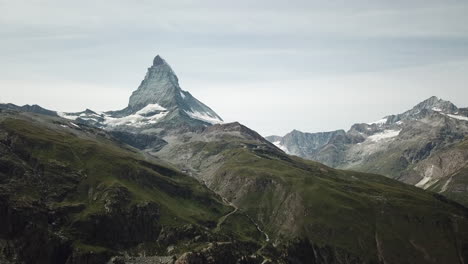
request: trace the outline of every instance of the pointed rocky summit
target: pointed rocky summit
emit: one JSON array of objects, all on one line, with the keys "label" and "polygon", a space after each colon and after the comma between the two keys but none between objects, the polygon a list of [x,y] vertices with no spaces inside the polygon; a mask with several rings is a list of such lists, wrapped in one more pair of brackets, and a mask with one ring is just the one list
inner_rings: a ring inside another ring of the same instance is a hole
[{"label": "pointed rocky summit", "polygon": [[204,126],[223,122],[222,118],[218,115],[210,108],[195,98],[187,91],[180,89],[178,78],[170,66],[161,56],[157,55],[153,60],[153,64],[148,69],[144,79],[139,86],[130,97],[128,106],[124,109],[117,111],[109,111],[99,115],[95,113],[91,114],[85,112],[73,113],[58,113],[63,117],[70,119],[77,120],[96,126],[107,129],[120,130],[129,128],[138,131],[150,128],[154,128],[164,122],[170,122],[174,127],[188,125],[193,127]]}]

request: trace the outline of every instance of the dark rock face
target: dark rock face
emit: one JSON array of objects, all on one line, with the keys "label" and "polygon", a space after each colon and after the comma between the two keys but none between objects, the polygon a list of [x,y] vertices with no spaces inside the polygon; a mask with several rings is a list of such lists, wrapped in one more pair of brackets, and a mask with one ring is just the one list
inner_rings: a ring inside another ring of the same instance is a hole
[{"label": "dark rock face", "polygon": [[115,249],[122,249],[137,245],[141,243],[155,241],[158,239],[161,229],[159,222],[160,214],[159,208],[155,203],[136,204],[125,210],[125,204],[116,203],[118,204],[108,205],[106,202],[105,207],[107,214],[103,215],[92,215],[84,221],[78,221],[73,224],[73,228],[81,230],[84,236],[79,238],[85,241],[92,243],[98,243],[107,247]]},{"label": "dark rock face", "polygon": [[40,209],[41,204],[34,204],[30,205],[26,204],[18,204],[12,205],[6,194],[0,197],[0,212],[2,216],[0,219],[0,254],[4,257],[18,263],[64,263],[67,259],[72,250],[71,247],[71,241],[58,235],[53,233],[49,228],[49,219],[48,212]]},{"label": "dark rock face", "polygon": [[145,149],[150,148],[154,150],[159,150],[168,143],[156,135],[144,134],[134,133],[122,131],[110,131],[110,134],[120,141],[124,142],[129,145],[139,149]]},{"label": "dark rock face", "polygon": [[153,62],[153,66],[156,66],[164,64],[166,62],[158,55],[154,58]]}]

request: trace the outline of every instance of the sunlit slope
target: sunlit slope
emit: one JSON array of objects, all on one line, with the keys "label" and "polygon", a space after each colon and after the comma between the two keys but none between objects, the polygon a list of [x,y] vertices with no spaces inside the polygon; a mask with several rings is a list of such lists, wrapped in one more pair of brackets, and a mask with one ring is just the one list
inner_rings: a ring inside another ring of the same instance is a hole
[{"label": "sunlit slope", "polygon": [[320,164],[287,155],[244,126],[235,123],[214,126],[206,130],[203,134],[188,141],[161,152],[161,156],[191,170],[210,187],[235,204],[258,222],[274,244],[279,245],[275,250],[281,250],[287,259],[296,259],[303,261],[321,259],[313,254],[320,252],[324,261],[329,258],[335,261],[326,263],[341,263],[348,260],[352,263],[377,263],[385,261],[385,263],[457,263],[468,258],[466,249],[468,225],[467,212],[465,208],[438,195],[379,175],[333,169]]}]

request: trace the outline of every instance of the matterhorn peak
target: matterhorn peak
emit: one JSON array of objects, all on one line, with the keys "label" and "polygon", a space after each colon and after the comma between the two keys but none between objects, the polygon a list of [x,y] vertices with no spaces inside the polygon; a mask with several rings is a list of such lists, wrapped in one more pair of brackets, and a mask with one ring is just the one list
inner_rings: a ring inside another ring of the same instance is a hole
[{"label": "matterhorn peak", "polygon": [[158,54],[153,61],[153,65],[149,68],[145,77],[136,91],[133,92],[129,101],[129,106],[132,110],[137,111],[150,104],[158,104],[169,109],[175,107],[177,97],[180,94],[181,90],[179,86],[178,79],[174,72],[166,61]]},{"label": "matterhorn peak", "polygon": [[165,60],[159,55],[158,55],[154,58],[153,62],[153,66],[159,66],[157,65],[167,64]]},{"label": "matterhorn peak", "polygon": [[129,100],[128,109],[130,113],[135,113],[143,109],[149,105],[157,105],[169,111],[181,111],[182,115],[186,116],[187,118],[194,119],[208,123],[218,123],[223,121],[215,112],[192,96],[189,92],[182,90],[179,85],[178,78],[167,62],[158,54],[153,60],[153,65],[149,67],[146,75],[137,90],[133,92]]},{"label": "matterhorn peak", "polygon": [[112,130],[127,129],[130,127],[134,131],[157,127],[159,124],[170,123],[172,127],[176,124],[183,126],[187,125],[196,127],[222,123],[223,121],[214,111],[191,95],[190,92],[182,90],[179,85],[178,78],[167,62],[158,54],[153,60],[153,64],[148,69],[145,77],[139,86],[130,97],[128,106],[122,110],[99,113],[88,110],[76,113],[59,113],[62,117],[75,120],[85,121],[96,126]]}]

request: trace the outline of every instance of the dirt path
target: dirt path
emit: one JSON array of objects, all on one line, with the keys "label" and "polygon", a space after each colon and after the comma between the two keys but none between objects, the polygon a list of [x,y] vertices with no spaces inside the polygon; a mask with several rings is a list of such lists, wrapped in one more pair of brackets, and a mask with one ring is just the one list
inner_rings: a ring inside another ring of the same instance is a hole
[{"label": "dirt path", "polygon": [[234,208],[234,210],[223,216],[219,219],[217,225],[215,229],[215,232],[218,232],[220,230],[221,226],[225,221],[228,217],[235,213],[239,210],[238,207],[233,204],[225,199],[226,198],[222,197],[223,202],[227,205],[233,208]]},{"label": "dirt path", "polygon": [[[261,253],[261,252],[266,246],[269,243],[270,239],[267,233],[263,231],[260,227],[250,216],[245,213],[242,213],[253,223],[257,230],[263,234],[265,238],[265,242],[261,248],[257,250],[257,254],[263,258],[263,260],[261,264],[271,263],[271,259]],[[219,194],[217,194],[221,197],[224,204],[233,208],[235,209],[220,218],[219,219],[216,227],[214,230],[215,232],[219,232],[223,223],[225,222],[228,217],[234,214],[239,211],[239,208],[231,202],[229,201],[224,197]],[[209,189],[210,189],[204,180],[200,180],[200,182],[204,185]]]}]

